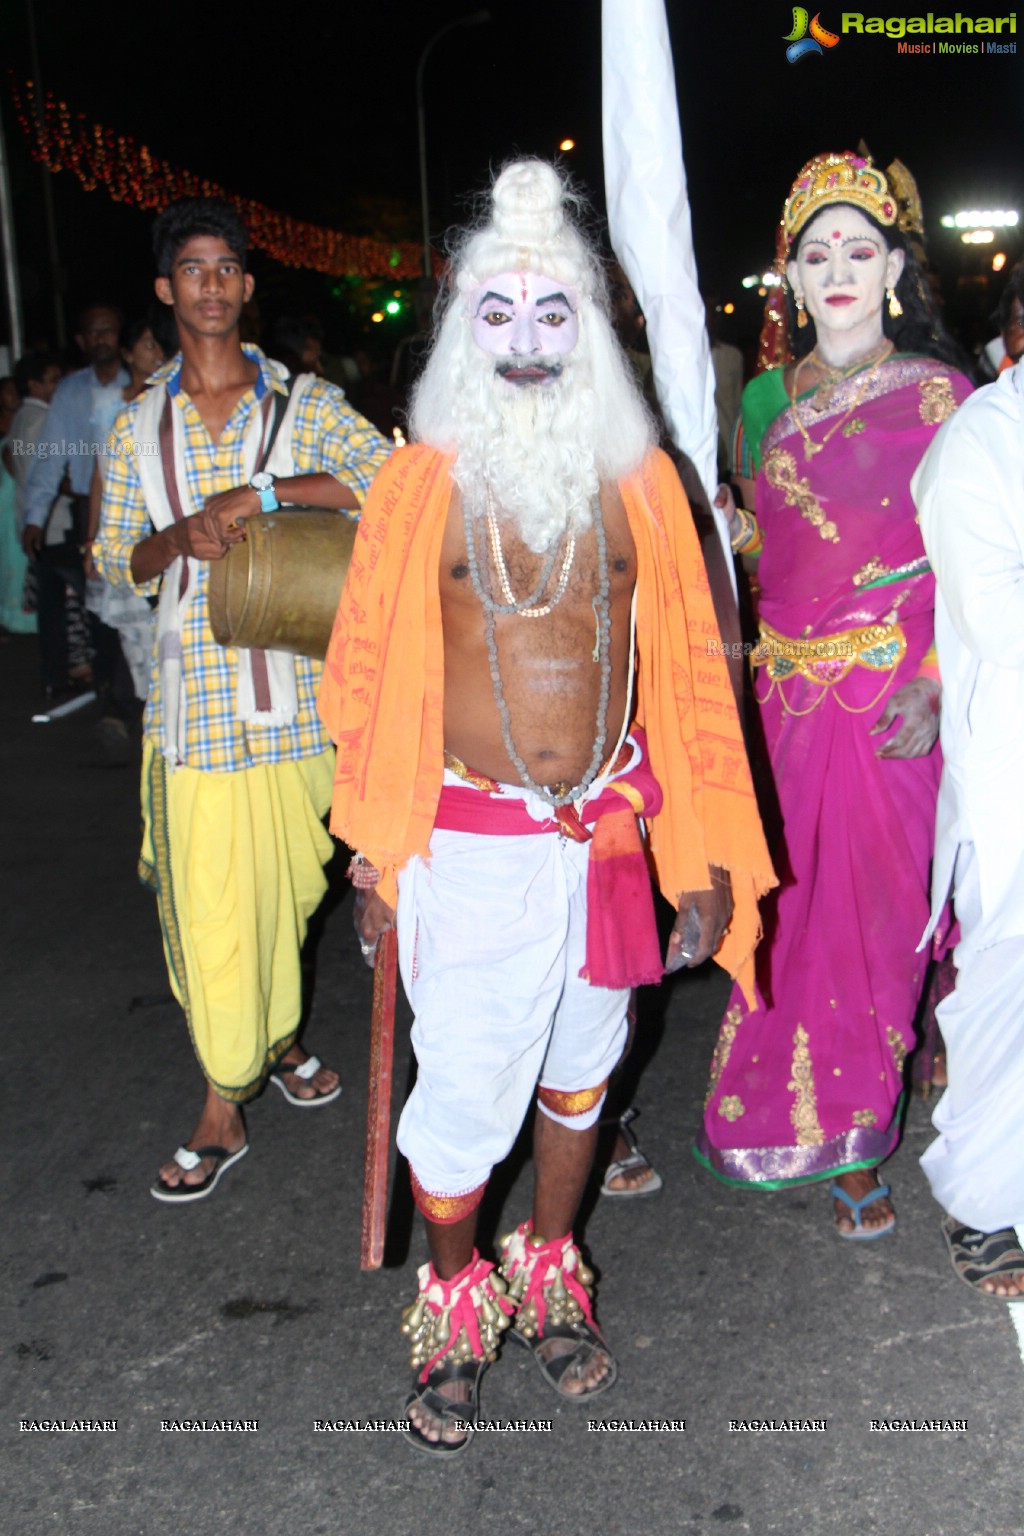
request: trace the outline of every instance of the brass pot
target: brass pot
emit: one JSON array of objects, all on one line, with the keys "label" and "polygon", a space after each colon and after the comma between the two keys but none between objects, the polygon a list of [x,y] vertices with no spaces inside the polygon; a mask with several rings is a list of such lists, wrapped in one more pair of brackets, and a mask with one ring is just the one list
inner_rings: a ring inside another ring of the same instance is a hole
[{"label": "brass pot", "polygon": [[325,656],[359,523],[338,511],[296,505],[245,519],[246,540],[230,547],[224,558],[211,562],[208,595],[209,620],[215,639],[224,646],[281,650],[321,659]]}]

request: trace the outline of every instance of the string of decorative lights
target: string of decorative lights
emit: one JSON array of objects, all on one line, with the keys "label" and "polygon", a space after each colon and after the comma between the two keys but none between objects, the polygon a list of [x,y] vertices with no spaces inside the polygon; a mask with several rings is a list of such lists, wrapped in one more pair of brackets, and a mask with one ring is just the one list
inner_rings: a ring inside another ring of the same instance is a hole
[{"label": "string of decorative lights", "polygon": [[29,142],[31,155],[51,172],[71,171],[88,192],[104,188],[113,200],[159,212],[171,202],[188,197],[216,197],[228,201],[245,221],[251,244],[285,266],[309,269],[329,274],[414,279],[422,272],[422,251],[419,243],[390,243],[346,234],[296,219],[251,199],[229,193],[219,185],[186,169],[175,167],[132,138],[88,120],[50,92],[39,103],[32,81],[20,82],[10,70],[8,76],[16,119]]}]

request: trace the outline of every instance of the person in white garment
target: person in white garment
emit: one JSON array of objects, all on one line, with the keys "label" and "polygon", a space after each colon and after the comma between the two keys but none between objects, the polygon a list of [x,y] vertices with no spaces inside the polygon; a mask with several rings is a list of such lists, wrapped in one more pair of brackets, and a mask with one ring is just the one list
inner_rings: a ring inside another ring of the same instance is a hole
[{"label": "person in white garment", "polygon": [[1015,1229],[1024,1229],[1024,1017],[1020,1001],[1024,980],[1024,432],[1024,362],[972,395],[938,433],[911,482],[923,537],[937,579],[936,640],[942,683],[941,732],[944,768],[938,806],[931,935],[952,886],[962,936],[955,952],[958,985],[936,1011],[947,1049],[949,1085],[932,1118],[939,1135],[920,1160],[945,1214],[942,1226],[955,1273],[980,1294],[1024,1302],[1024,1252]]}]

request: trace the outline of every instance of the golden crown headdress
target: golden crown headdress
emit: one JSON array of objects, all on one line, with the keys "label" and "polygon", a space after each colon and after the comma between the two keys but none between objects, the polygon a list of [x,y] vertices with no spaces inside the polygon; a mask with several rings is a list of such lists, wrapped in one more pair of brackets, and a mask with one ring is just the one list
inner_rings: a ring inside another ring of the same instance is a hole
[{"label": "golden crown headdress", "polygon": [[788,248],[808,221],[823,207],[835,203],[847,203],[862,209],[884,228],[896,223],[900,211],[897,198],[882,171],[872,165],[871,156],[863,157],[848,151],[840,154],[830,153],[816,156],[805,165],[795,180],[783,210],[781,225]]},{"label": "golden crown headdress", "polygon": [[920,243],[924,240],[924,223],[922,202],[915,178],[898,158],[887,167],[886,176],[898,206],[897,223],[901,233]]},{"label": "golden crown headdress", "polygon": [[[896,160],[885,174],[873,165],[870,153],[822,153],[806,163],[793,183],[777,227],[774,269],[784,284],[787,261],[794,241],[808,221],[822,208],[834,203],[849,203],[866,211],[882,228],[897,225],[903,233],[920,236],[923,224],[919,195],[911,174]],[[784,291],[779,287],[771,287],[767,297],[758,355],[757,371],[780,366],[792,359]]]}]

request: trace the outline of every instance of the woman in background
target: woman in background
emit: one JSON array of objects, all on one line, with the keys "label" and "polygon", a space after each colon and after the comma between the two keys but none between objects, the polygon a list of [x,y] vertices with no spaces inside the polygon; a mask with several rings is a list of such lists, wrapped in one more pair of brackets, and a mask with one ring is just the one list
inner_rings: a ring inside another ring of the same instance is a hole
[{"label": "woman in background", "polygon": [[11,457],[11,445],[8,439],[14,417],[20,408],[21,400],[14,378],[5,377],[0,380],[0,633],[34,633],[37,627],[35,614],[25,609],[23,599],[28,562],[16,525],[16,485]]}]

